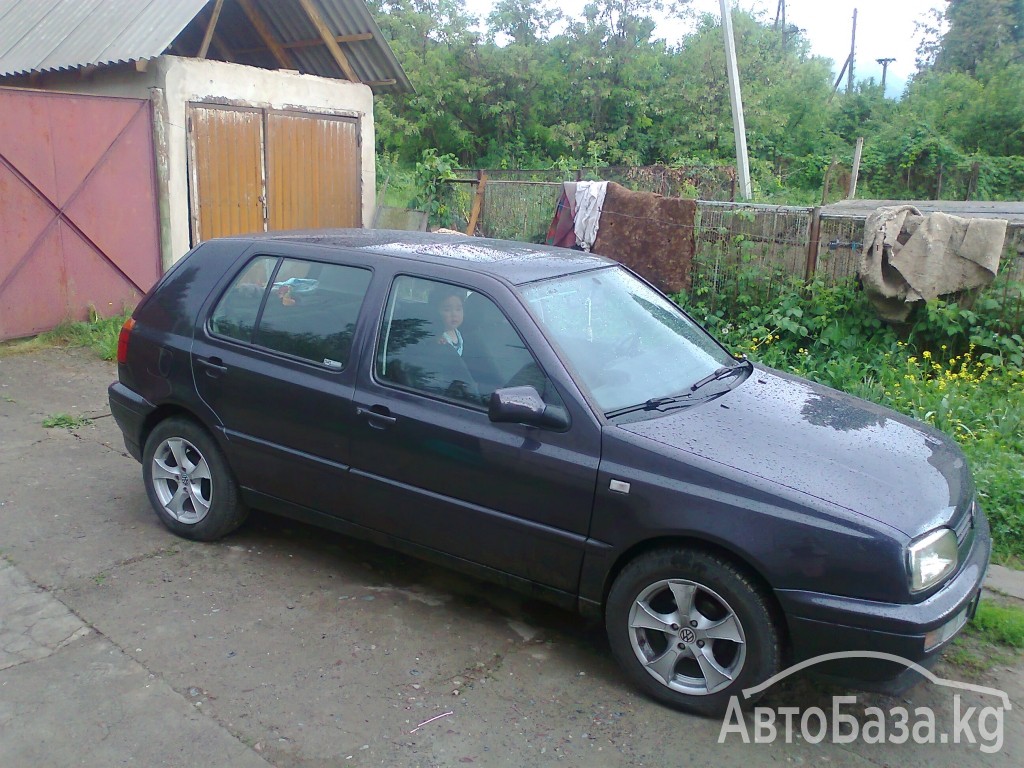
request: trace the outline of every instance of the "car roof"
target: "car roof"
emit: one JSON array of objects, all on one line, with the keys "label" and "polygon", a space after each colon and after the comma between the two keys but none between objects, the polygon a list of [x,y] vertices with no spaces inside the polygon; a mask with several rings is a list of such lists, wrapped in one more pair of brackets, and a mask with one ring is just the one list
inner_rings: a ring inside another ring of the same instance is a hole
[{"label": "car roof", "polygon": [[391,230],[353,229],[326,229],[320,230],[285,231],[256,234],[234,240],[261,241],[270,240],[294,242],[347,250],[359,250],[381,256],[446,264],[473,271],[496,275],[516,285],[613,265],[618,262],[595,254],[562,248],[504,240],[472,237],[457,233],[431,233]]}]

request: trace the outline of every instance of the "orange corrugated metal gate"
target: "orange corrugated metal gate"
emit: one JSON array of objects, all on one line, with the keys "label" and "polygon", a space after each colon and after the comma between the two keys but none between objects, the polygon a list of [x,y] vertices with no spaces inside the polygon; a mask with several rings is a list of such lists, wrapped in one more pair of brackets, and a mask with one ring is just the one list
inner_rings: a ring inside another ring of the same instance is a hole
[{"label": "orange corrugated metal gate", "polygon": [[147,100],[64,94],[0,88],[0,339],[16,338],[47,330],[68,319],[85,320],[91,308],[107,317],[135,304],[160,275],[159,228],[150,104]]},{"label": "orange corrugated metal gate", "polygon": [[289,111],[280,111],[194,103],[189,108],[189,153],[194,243],[215,237],[258,231],[305,228],[361,226],[361,160],[358,118]]},{"label": "orange corrugated metal gate", "polygon": [[258,109],[232,108],[214,108],[191,106],[189,112],[189,157],[192,182],[192,211],[193,241],[197,243],[214,237],[265,230],[264,221],[263,113]]}]

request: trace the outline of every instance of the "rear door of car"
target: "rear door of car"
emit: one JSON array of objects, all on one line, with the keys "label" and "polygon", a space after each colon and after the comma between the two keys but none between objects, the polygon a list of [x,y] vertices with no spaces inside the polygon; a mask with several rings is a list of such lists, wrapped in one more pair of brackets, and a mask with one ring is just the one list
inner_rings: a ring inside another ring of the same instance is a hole
[{"label": "rear door of car", "polygon": [[[425,266],[420,270],[394,276],[375,339],[369,339],[360,363],[355,398],[357,418],[351,461],[351,487],[360,504],[350,513],[359,524],[476,564],[511,574],[569,593],[576,593],[592,509],[600,450],[600,427],[581,401],[572,383],[509,288],[492,277]],[[485,402],[496,385],[533,384],[555,407],[566,407],[572,425],[564,432],[489,421]],[[460,361],[430,332],[429,294],[440,284],[457,285],[465,299],[464,348]],[[476,358],[485,350],[492,365],[486,375]],[[445,364],[431,365],[430,357],[448,352]]]},{"label": "rear door of car", "polygon": [[196,390],[219,421],[218,427],[229,444],[229,459],[242,487],[329,513],[344,505],[353,426],[354,354],[358,341],[357,319],[373,273],[362,263],[331,262],[323,250],[305,246],[267,241],[254,247],[221,289],[204,307],[193,343],[191,359]]}]

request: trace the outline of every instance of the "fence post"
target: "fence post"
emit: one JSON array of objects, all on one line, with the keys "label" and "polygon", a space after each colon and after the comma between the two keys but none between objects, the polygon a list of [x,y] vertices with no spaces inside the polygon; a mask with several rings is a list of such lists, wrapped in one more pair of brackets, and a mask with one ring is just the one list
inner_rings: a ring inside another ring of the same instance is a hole
[{"label": "fence post", "polygon": [[808,229],[808,238],[807,257],[805,275],[805,282],[810,282],[813,278],[816,272],[819,248],[821,207],[813,207]]},{"label": "fence post", "polygon": [[477,186],[465,235],[473,236],[477,225],[479,215],[481,210],[487,178],[487,173],[482,170],[478,172]]},{"label": "fence post", "polygon": [[970,201],[976,192],[978,184],[980,172],[980,162],[976,162],[972,165],[966,198],[966,201]]},{"label": "fence post", "polygon": [[[849,187],[848,198],[851,199],[855,198],[861,160],[864,143],[864,137],[858,137],[855,148],[852,166],[850,183]],[[941,177],[941,169],[940,171],[940,179]]]}]

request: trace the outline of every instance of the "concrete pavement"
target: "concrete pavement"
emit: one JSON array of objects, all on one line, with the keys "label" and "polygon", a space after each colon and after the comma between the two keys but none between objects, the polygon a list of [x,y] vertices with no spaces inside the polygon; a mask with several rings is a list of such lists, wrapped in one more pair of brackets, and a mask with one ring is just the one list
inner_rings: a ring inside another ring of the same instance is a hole
[{"label": "concrete pavement", "polygon": [[[166,532],[148,507],[137,463],[125,456],[115,424],[107,415],[105,389],[115,369],[83,352],[51,351],[0,359],[0,767],[152,765],[183,766],[492,766],[749,765],[813,763],[860,766],[1017,766],[1024,762],[1024,676],[1020,659],[1004,660],[972,682],[1007,691],[1015,706],[1006,715],[1002,748],[990,755],[969,744],[766,743],[719,742],[722,723],[677,714],[634,694],[611,660],[599,627],[519,596],[353,540],[258,513],[240,532],[212,545],[183,541]],[[947,690],[922,683],[899,699],[859,693],[859,706],[932,708],[941,728],[951,729],[955,715]],[[763,704],[827,708],[833,694],[848,692],[800,680],[781,685]],[[71,431],[42,429],[42,419],[59,412],[93,417],[92,424]],[[992,568],[992,588],[1007,596],[1022,588],[1019,574]],[[964,692],[965,702],[980,708],[988,703],[983,694]],[[957,679],[964,672],[946,665],[939,674]]]}]

